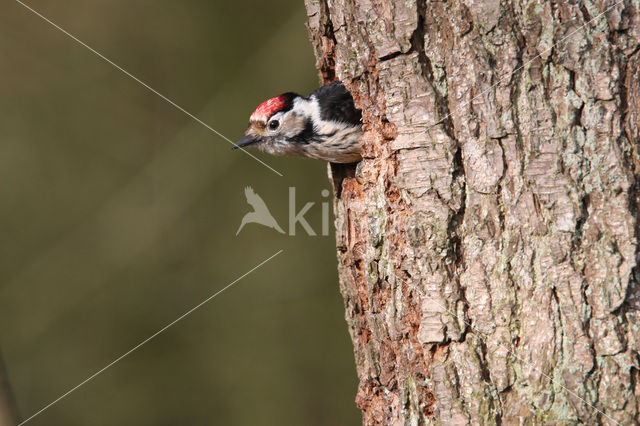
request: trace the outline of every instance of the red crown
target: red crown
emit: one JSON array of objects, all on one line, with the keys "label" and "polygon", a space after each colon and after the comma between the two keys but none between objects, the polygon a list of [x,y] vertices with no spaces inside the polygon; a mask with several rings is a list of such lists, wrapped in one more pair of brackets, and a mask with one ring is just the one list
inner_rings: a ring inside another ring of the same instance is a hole
[{"label": "red crown", "polygon": [[287,96],[281,95],[270,99],[260,104],[252,114],[249,120],[256,121],[266,121],[271,115],[285,107],[287,104]]}]

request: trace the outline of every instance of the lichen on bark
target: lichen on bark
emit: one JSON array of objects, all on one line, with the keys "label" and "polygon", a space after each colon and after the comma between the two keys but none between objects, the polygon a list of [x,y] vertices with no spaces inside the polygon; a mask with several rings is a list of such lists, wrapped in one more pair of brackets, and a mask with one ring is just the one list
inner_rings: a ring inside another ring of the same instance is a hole
[{"label": "lichen on bark", "polygon": [[360,382],[356,398],[365,424],[568,423],[640,423],[640,287],[637,267],[640,158],[640,5],[638,0],[562,1],[306,0],[310,32],[322,80],[343,80],[364,114],[362,185],[352,178],[343,180],[335,205],[340,284]]}]

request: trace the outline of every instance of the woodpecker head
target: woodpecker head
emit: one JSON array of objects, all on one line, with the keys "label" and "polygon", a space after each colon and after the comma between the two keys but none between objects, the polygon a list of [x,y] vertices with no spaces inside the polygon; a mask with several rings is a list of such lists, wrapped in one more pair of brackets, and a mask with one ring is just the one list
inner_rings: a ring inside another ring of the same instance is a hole
[{"label": "woodpecker head", "polygon": [[270,99],[260,104],[250,116],[249,126],[244,136],[233,148],[252,146],[274,155],[289,155],[304,156],[300,144],[306,130],[308,136],[312,136],[313,130],[313,124],[310,117],[299,104],[296,109],[296,100],[305,101],[300,95],[289,92]]},{"label": "woodpecker head", "polygon": [[274,97],[260,104],[250,116],[249,126],[241,140],[234,145],[234,149],[252,146],[271,154],[315,158],[337,163],[348,163],[360,160],[361,112],[355,109],[351,95],[339,81],[319,88],[307,98],[291,92]]}]

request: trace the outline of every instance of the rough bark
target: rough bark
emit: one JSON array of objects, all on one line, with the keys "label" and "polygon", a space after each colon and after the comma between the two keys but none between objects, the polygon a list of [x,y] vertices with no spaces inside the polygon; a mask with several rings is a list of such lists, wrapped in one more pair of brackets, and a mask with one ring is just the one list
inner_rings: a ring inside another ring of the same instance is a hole
[{"label": "rough bark", "polygon": [[633,424],[640,421],[640,289],[637,265],[640,167],[640,0],[559,1],[429,0],[306,0],[311,38],[323,82],[340,78],[349,88],[362,111],[365,131],[361,181],[346,177],[335,203],[340,284],[360,382],[356,400],[365,424],[525,424],[542,423]]}]

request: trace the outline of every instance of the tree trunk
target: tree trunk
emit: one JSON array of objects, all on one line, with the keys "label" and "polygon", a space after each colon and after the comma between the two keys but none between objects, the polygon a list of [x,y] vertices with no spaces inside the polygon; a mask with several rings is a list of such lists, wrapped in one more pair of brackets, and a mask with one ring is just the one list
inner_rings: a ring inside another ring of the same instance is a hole
[{"label": "tree trunk", "polygon": [[640,421],[640,289],[637,265],[640,188],[640,0],[529,1],[461,0],[306,0],[311,36],[323,81],[343,80],[362,111],[365,130],[361,182],[345,178],[335,201],[340,284],[360,382],[356,398],[365,424],[540,424],[633,424]]}]

